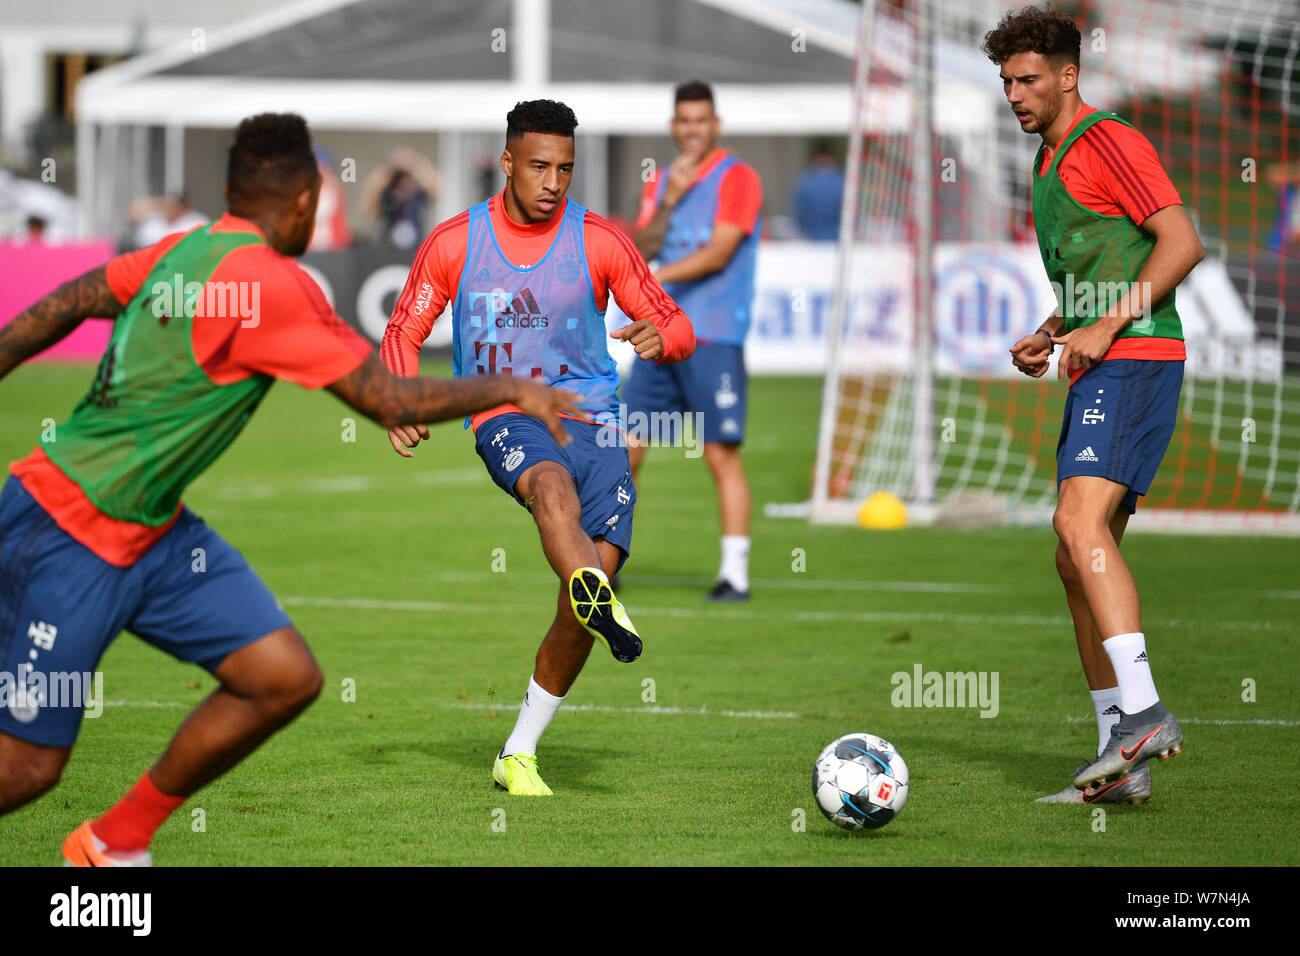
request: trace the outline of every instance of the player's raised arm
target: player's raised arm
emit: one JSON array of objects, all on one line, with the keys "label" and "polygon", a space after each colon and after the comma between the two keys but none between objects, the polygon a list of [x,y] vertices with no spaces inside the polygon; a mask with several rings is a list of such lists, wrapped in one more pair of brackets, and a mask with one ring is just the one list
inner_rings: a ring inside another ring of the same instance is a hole
[{"label": "player's raised arm", "polygon": [[634,244],[646,261],[654,260],[659,254],[666,235],[673,211],[694,180],[703,156],[699,151],[683,152],[672,162],[663,194],[656,203],[654,199],[654,182],[648,184],[647,203],[653,206],[653,212],[648,216],[643,216],[634,235]]},{"label": "player's raised arm", "polygon": [[690,320],[654,277],[636,248],[622,232],[598,217],[588,214],[589,255],[593,256],[605,278],[609,290],[622,310],[633,320],[631,324],[610,332],[611,337],[629,341],[635,348],[639,359],[673,363],[689,358],[695,347],[694,330]]},{"label": "player's raised arm", "polygon": [[121,313],[123,306],[111,289],[106,278],[106,267],[101,266],[60,285],[57,289],[34,304],[0,330],[0,379],[19,364],[61,340],[74,330],[87,318],[114,318]]},{"label": "player's raised arm", "polygon": [[761,182],[756,172],[749,166],[737,163],[726,172],[719,186],[718,204],[708,242],[691,252],[669,263],[661,264],[655,276],[662,283],[688,282],[705,278],[725,268],[746,238],[757,228],[763,199]]}]

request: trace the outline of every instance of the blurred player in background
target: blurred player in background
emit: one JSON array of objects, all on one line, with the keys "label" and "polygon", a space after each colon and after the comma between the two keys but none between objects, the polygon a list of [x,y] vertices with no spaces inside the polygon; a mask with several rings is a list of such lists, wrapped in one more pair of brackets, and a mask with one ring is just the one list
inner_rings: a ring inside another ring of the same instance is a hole
[{"label": "blurred player in background", "polygon": [[[570,388],[581,396],[580,408],[596,421],[565,420],[572,443],[565,449],[533,421],[507,405],[471,417],[477,450],[497,485],[532,513],[545,555],[562,582],[555,618],[541,645],[514,730],[493,762],[494,783],[516,795],[551,795],[537,770],[537,745],[599,637],[618,661],[631,662],[640,655],[643,644],[608,582],[630,554],[634,497],[625,438],[616,426],[618,373],[608,348],[604,317],[610,293],[634,322],[609,334],[632,344],[644,362],[677,362],[689,356],[695,344],[691,323],[653,277],[629,240],[603,219],[566,198],[574,167],[574,113],[561,102],[537,100],[519,103],[507,116],[506,145],[499,162],[506,178],[505,190],[436,227],[421,246],[381,344],[384,361],[400,375],[416,374],[419,349],[448,302],[452,303],[454,368],[458,378],[502,371]],[[407,426],[389,430],[395,450],[407,456],[428,430]]]},{"label": "blurred player in background", "polygon": [[209,221],[207,216],[189,207],[187,199],[182,193],[160,197],[148,197],[136,199],[131,202],[127,212],[128,220],[133,226],[133,240],[135,249],[153,245],[169,235],[190,230]]},{"label": "blurred player in background", "polygon": [[[148,844],[163,820],[191,794],[233,766],[316,698],[323,676],[300,633],[244,558],[179,501],[183,492],[235,439],[277,377],[311,388],[326,387],[354,409],[384,425],[449,420],[508,401],[543,417],[556,435],[564,437],[557,413],[573,410],[572,395],[506,376],[457,382],[394,377],[364,340],[338,318],[315,284],[294,262],[310,241],[320,181],[306,123],[296,115],[262,114],[240,124],[229,151],[226,214],[218,221],[125,255],[65,284],[0,330],[0,376],[68,334],[89,316],[114,318],[113,334],[90,390],[52,439],[12,466],[0,503],[0,671],[17,677],[18,692],[0,706],[0,814],[22,806],[56,784],[77,736],[85,701],[54,700],[50,675],[90,675],[111,641],[125,628],[171,655],[209,670],[221,685],[189,715],[161,757],[109,812],[78,827],[63,844],[65,861],[82,866],[149,866]],[[200,292],[173,295],[193,282]]]},{"label": "blurred player in background", "polygon": [[[702,413],[704,454],[719,494],[722,556],[717,581],[707,598],[717,601],[741,601],[749,599],[750,494],[741,458],[747,407],[747,382],[743,346],[750,322],[756,255],[761,229],[762,186],[754,169],[716,145],[720,126],[709,85],[694,81],[677,86],[671,132],[680,152],[665,175],[657,175],[646,183],[636,227],[635,244],[647,260],[660,260],[655,275],[691,319],[698,341],[693,358],[676,366],[636,365],[623,390],[629,421],[649,421],[655,412]],[[644,455],[647,434],[630,434],[634,480]]]},{"label": "blurred player in background", "polygon": [[425,234],[424,224],[427,207],[441,189],[441,176],[429,159],[410,147],[401,147],[394,151],[387,161],[375,168],[363,183],[359,202],[363,213],[376,220],[378,240],[400,249],[416,248]]},{"label": "blurred player in background", "polygon": [[[1123,119],[1085,105],[1078,90],[1080,32],[1062,13],[1030,7],[1008,15],[986,37],[984,51],[1000,67],[1005,94],[1024,131],[1043,138],[1033,169],[1033,212],[1039,247],[1050,280],[1066,293],[1054,316],[1011,348],[1014,366],[1034,378],[1045,374],[1055,344],[1064,346],[1057,373],[1071,378],[1057,455],[1059,499],[1053,522],[1059,541],[1056,558],[1099,725],[1097,758],[1077,770],[1073,786],[1041,802],[1145,802],[1151,791],[1148,758],[1174,756],[1182,747],[1180,726],[1157,694],[1148,660],[1137,589],[1118,547],[1128,520],[1153,479],[1174,431],[1186,352],[1173,291],[1205,253],[1152,144]],[[1103,301],[1106,288],[1123,292],[1114,303]]]},{"label": "blurred player in background", "polygon": [[802,238],[813,241],[831,242],[838,241],[839,237],[845,179],[842,162],[838,161],[829,145],[820,142],[813,150],[808,167],[796,182],[790,201],[791,214],[797,225]]},{"label": "blurred player in background", "polygon": [[335,160],[330,152],[318,146],[314,152],[322,179],[315,217],[315,225],[308,248],[309,252],[330,252],[348,249],[353,241],[344,186],[339,176],[335,171]]}]

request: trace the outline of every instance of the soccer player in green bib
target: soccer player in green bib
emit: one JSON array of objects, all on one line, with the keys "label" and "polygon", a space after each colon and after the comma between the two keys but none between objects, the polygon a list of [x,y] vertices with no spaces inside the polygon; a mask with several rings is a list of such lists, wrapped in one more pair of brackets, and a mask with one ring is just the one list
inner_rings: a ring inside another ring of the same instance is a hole
[{"label": "soccer player in green bib", "polygon": [[0,329],[0,378],[92,317],[113,319],[112,336],[89,391],[49,441],[13,465],[0,497],[0,815],[16,809],[56,785],[76,738],[86,701],[51,691],[95,670],[108,644],[124,629],[215,676],[220,685],[188,716],[160,757],[112,809],[75,829],[62,846],[66,863],[79,866],[150,866],[149,844],[161,823],[194,792],[227,771],[310,704],[321,688],[323,674],[299,632],[245,558],[180,502],[183,491],[235,440],[276,378],[327,390],[384,427],[457,419],[507,402],[541,419],[560,443],[568,440],[558,413],[579,415],[573,394],[516,377],[482,376],[453,382],[391,375],[368,342],[344,323],[297,262],[312,234],[321,180],[304,119],[293,114],[263,114],[241,122],[229,151],[226,192],[230,209],[219,220],[125,255],[65,284]]},{"label": "soccer player in green bib", "polygon": [[1138,593],[1118,546],[1139,497],[1145,495],[1173,434],[1186,354],[1174,290],[1205,252],[1151,144],[1123,119],[1084,104],[1078,88],[1081,36],[1077,26],[1060,12],[1031,7],[1009,14],[985,38],[984,51],[1000,69],[1005,95],[1023,131],[1042,138],[1032,171],[1032,203],[1037,240],[1047,274],[1058,294],[1058,310],[1038,329],[1010,347],[1014,367],[1035,378],[1046,373],[1054,346],[1062,346],[1057,377],[1070,379],[1057,455],[1058,504],[1053,521],[1060,542],[1055,556],[1099,725],[1097,757],[1077,769],[1072,785],[1042,801],[1072,803],[1145,802],[1152,792],[1148,759],[1175,756],[1183,746],[1180,727],[1156,691],[1142,629]]}]

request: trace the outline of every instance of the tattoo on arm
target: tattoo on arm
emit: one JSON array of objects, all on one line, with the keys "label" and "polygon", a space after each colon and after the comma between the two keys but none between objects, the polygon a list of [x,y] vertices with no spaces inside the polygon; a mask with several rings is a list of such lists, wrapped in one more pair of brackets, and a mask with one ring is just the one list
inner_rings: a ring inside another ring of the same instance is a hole
[{"label": "tattoo on arm", "polygon": [[419,376],[406,378],[393,375],[372,352],[358,369],[328,386],[329,390],[350,406],[385,427],[401,424],[421,424],[451,420],[515,401],[519,395],[518,383],[510,376],[482,376],[453,380]]},{"label": "tattoo on arm", "polygon": [[17,365],[67,336],[87,317],[115,318],[124,308],[108,286],[105,267],[101,266],[63,284],[0,329],[0,379]]},{"label": "tattoo on arm", "polygon": [[660,203],[654,215],[644,228],[635,233],[634,242],[638,250],[647,261],[653,260],[660,252],[668,227],[673,209],[666,203]]}]

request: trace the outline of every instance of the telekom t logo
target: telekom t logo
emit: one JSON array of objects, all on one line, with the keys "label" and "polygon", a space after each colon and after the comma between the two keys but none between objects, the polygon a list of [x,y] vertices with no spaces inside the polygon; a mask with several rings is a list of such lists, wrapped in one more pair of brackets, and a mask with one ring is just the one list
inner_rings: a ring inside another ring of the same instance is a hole
[{"label": "telekom t logo", "polygon": [[[512,361],[513,343],[507,343],[475,341],[474,346],[477,373],[481,375],[492,374],[513,375],[514,371],[509,365],[499,364],[503,360],[507,363]],[[533,366],[530,370],[530,376],[534,378],[543,378],[543,368]],[[568,364],[561,364],[557,377],[561,377],[569,372]],[[481,362],[486,351],[486,368]]]},{"label": "telekom t logo", "polygon": [[505,361],[508,362],[512,360],[513,343],[491,343],[476,341],[474,345],[476,362],[480,361],[485,345],[487,349],[487,365],[486,369],[481,363],[477,365],[478,374],[511,374],[512,370],[507,367],[498,368],[498,355],[503,351]]}]

